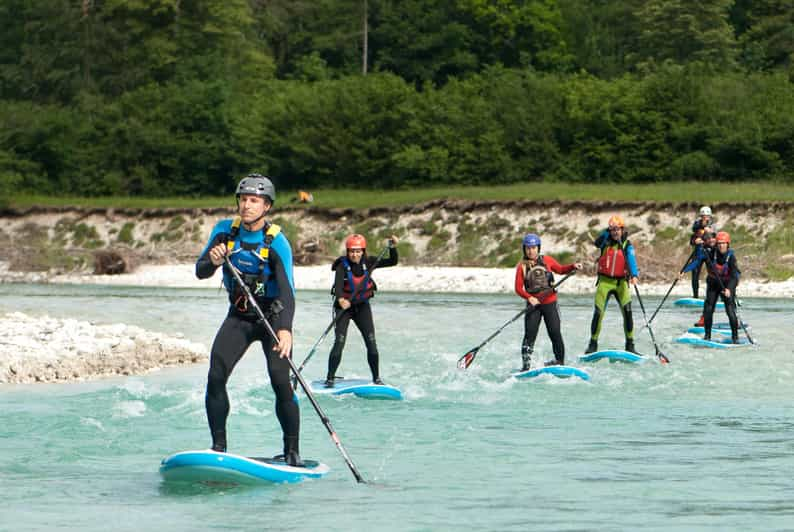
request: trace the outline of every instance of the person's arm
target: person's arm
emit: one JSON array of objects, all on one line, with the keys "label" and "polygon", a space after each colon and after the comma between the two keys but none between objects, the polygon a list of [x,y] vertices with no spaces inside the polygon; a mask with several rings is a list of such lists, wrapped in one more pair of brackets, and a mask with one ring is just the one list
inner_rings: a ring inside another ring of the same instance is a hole
[{"label": "person's arm", "polygon": [[632,278],[639,278],[639,272],[635,252],[633,245],[629,243],[626,247],[626,256],[630,274]]},{"label": "person's arm", "polygon": [[367,265],[369,269],[395,266],[398,262],[398,252],[396,246],[394,247],[389,247],[389,252],[387,256],[377,261],[377,257],[367,257],[368,262]]},{"label": "person's arm", "polygon": [[519,262],[516,268],[514,288],[517,295],[523,299],[528,299],[531,295],[526,291],[524,283],[524,267],[523,263]]},{"label": "person's arm", "polygon": [[694,270],[705,260],[705,253],[701,245],[696,249],[696,253],[693,259],[685,266],[681,272],[681,277],[683,277],[683,274]]},{"label": "person's arm", "polygon": [[567,274],[576,269],[576,265],[574,263],[565,265],[562,265],[555,260],[554,258],[544,254],[544,263],[549,270],[554,273],[561,274]]},{"label": "person's arm", "polygon": [[606,244],[609,238],[609,229],[602,231],[599,235],[594,241],[594,246],[599,248],[603,248]]},{"label": "person's arm", "polygon": [[339,261],[335,264],[334,272],[335,270],[334,285],[334,294],[338,301],[343,298],[344,285],[345,275],[345,269],[343,264]]},{"label": "person's arm", "polygon": [[731,294],[735,294],[735,290],[738,285],[740,277],[740,272],[736,258],[735,254],[732,253],[729,260],[729,267],[731,274],[726,287],[730,290]]},{"label": "person's arm", "polygon": [[212,277],[217,269],[220,265],[213,264],[210,258],[210,250],[214,247],[220,244],[225,244],[228,237],[225,221],[221,221],[215,225],[206,245],[199,257],[196,263],[195,270],[196,277],[199,279],[204,279]]},{"label": "person's arm", "polygon": [[[291,332],[292,328],[295,310],[295,301],[293,289],[286,265],[279,254],[275,249],[271,248],[269,255],[269,259],[275,276],[279,294],[277,298],[281,302],[282,310],[277,314],[272,317],[272,325],[275,331],[285,330]],[[266,312],[268,309],[261,309]]]}]

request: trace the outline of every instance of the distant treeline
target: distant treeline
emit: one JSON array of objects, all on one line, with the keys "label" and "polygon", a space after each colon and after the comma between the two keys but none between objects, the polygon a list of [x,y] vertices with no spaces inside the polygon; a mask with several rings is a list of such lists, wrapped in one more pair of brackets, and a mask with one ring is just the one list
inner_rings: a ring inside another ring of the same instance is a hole
[{"label": "distant treeline", "polygon": [[509,183],[541,180],[628,182],[680,180],[794,179],[794,0],[449,0],[79,0],[4,0],[0,12],[0,194],[26,193],[84,195],[213,195],[229,193],[240,175],[253,170],[271,175],[281,187],[397,187]]}]

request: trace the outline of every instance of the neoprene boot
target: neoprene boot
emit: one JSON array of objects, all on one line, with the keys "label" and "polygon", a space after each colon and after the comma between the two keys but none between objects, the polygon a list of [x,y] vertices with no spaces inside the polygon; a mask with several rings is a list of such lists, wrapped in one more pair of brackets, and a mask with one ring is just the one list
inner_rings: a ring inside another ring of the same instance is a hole
[{"label": "neoprene boot", "polygon": [[708,332],[704,334],[704,338],[703,339],[707,341],[711,341],[711,332]]},{"label": "neoprene boot", "polygon": [[739,342],[738,334],[737,332],[733,332],[732,335],[732,343],[734,344],[738,344]]},{"label": "neoprene boot", "polygon": [[585,350],[585,354],[589,354],[598,351],[598,344],[597,340],[591,339],[590,340],[587,349]]},{"label": "neoprene boot", "polygon": [[550,366],[562,365],[562,362],[556,359],[552,359],[547,361],[543,365],[547,367]]},{"label": "neoprene boot", "polygon": [[373,384],[378,385],[384,385],[384,382],[379,377],[374,379],[373,380]]},{"label": "neoprene boot", "polygon": [[298,437],[294,436],[284,436],[284,459],[287,464],[294,467],[303,467],[304,465],[299,455],[299,446]]},{"label": "neoprene boot", "polygon": [[626,339],[625,346],[625,351],[632,353],[638,354],[635,347],[633,339]]},{"label": "neoprene boot", "polygon": [[333,388],[334,386],[334,378],[333,376],[328,376],[324,384],[325,388]]},{"label": "neoprene boot", "polygon": [[211,450],[218,452],[226,452],[227,448],[227,443],[225,431],[216,431],[212,436],[213,440],[213,444]]},{"label": "neoprene boot", "polygon": [[531,356],[534,350],[526,346],[523,346],[521,355],[522,357],[522,364],[521,371],[528,371],[531,366]]}]

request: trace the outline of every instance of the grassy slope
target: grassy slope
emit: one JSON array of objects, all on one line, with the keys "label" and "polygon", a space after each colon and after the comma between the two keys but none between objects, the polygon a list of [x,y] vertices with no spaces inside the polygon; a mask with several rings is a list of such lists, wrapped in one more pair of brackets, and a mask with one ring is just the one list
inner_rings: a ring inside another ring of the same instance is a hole
[{"label": "grassy slope", "polygon": [[[717,183],[681,182],[643,185],[625,184],[595,185],[581,184],[535,183],[485,187],[457,187],[395,190],[391,191],[324,189],[313,190],[314,206],[330,208],[358,208],[409,205],[437,199],[496,200],[585,200],[686,202],[695,201],[706,203],[733,202],[758,202],[775,201],[794,202],[794,185],[763,182],[743,183]],[[165,198],[110,197],[94,198],[28,196],[16,196],[4,199],[8,207],[24,208],[34,206],[66,206],[130,208],[167,208],[172,207],[199,208],[229,207],[234,201],[228,197],[185,198],[181,197]],[[284,191],[276,200],[282,204],[295,196],[294,191]]]}]

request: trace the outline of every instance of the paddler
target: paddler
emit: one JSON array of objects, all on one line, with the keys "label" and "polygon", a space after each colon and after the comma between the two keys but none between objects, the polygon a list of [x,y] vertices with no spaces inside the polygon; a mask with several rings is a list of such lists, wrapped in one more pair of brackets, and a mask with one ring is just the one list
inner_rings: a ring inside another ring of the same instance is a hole
[{"label": "paddler", "polygon": [[[230,408],[226,385],[235,366],[252,343],[261,342],[267,363],[269,379],[276,398],[275,411],[283,432],[283,455],[286,463],[293,466],[302,465],[299,453],[299,434],[300,414],[290,381],[290,367],[286,357],[291,356],[292,342],[292,325],[295,307],[292,256],[290,244],[278,226],[270,223],[265,218],[275,201],[275,188],[268,178],[259,174],[250,174],[239,182],[236,193],[238,215],[233,219],[222,220],[215,225],[205,248],[196,262],[196,275],[200,280],[212,277],[218,267],[223,266],[223,284],[228,293],[230,305],[227,315],[212,344],[205,400],[207,415],[212,438],[212,451],[227,452],[226,423]],[[259,307],[266,315],[278,338],[276,343],[259,319],[225,261],[227,257],[254,295]]]},{"label": "paddler", "polygon": [[522,243],[523,259],[516,265],[515,284],[515,292],[533,308],[524,313],[524,335],[521,348],[522,364],[521,372],[529,370],[535,342],[539,329],[541,318],[544,320],[547,332],[551,341],[555,359],[545,362],[546,366],[564,364],[565,351],[563,339],[560,328],[560,314],[556,292],[551,288],[554,283],[553,273],[564,274],[583,268],[580,263],[561,265],[552,256],[540,254],[541,240],[537,234],[529,233],[524,236]]},{"label": "paddler", "polygon": [[679,276],[680,279],[687,271],[691,271],[705,263],[707,267],[707,290],[704,305],[704,340],[711,340],[711,333],[713,321],[713,315],[718,295],[722,298],[731,329],[732,337],[732,343],[738,343],[738,321],[735,310],[735,291],[739,281],[740,273],[734,252],[730,247],[730,234],[724,231],[719,231],[715,238],[716,243],[713,247],[705,246],[701,247],[692,262],[686,266]]},{"label": "paddler", "polygon": [[365,237],[359,234],[351,234],[345,241],[346,254],[335,259],[332,265],[335,276],[332,294],[334,294],[335,341],[329,355],[328,368],[325,386],[332,389],[337,369],[340,364],[350,320],[354,321],[364,340],[367,351],[367,360],[371,371],[373,384],[383,384],[379,372],[379,355],[376,342],[373,318],[369,300],[373,297],[377,287],[369,272],[375,268],[389,267],[398,264],[398,254],[396,246],[398,239],[394,234],[388,240],[388,257],[369,257],[366,253],[367,243]]},{"label": "paddler", "polygon": [[633,321],[631,307],[631,293],[630,286],[638,283],[639,275],[634,248],[628,239],[624,219],[619,215],[612,215],[608,221],[608,227],[594,240],[594,245],[600,249],[600,256],[597,262],[597,287],[594,312],[591,324],[591,336],[585,354],[598,351],[598,340],[608,298],[613,295],[618,301],[623,317],[626,351],[636,353],[633,337]]}]

